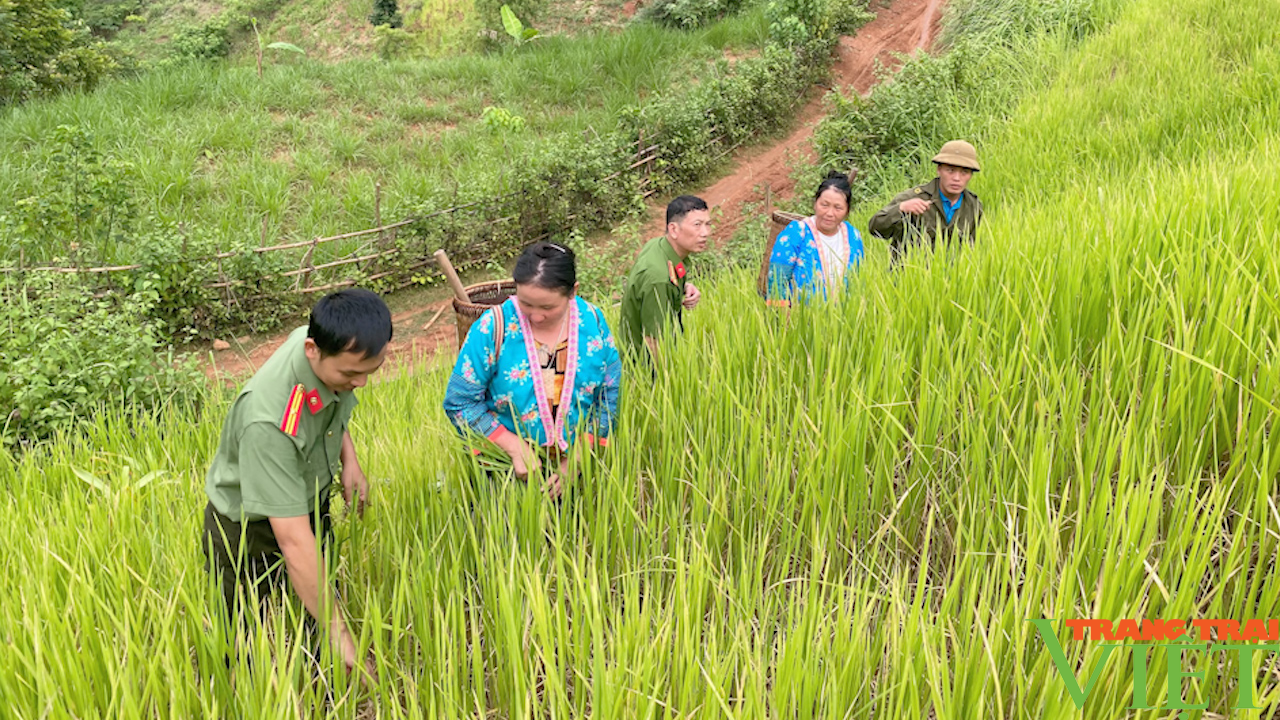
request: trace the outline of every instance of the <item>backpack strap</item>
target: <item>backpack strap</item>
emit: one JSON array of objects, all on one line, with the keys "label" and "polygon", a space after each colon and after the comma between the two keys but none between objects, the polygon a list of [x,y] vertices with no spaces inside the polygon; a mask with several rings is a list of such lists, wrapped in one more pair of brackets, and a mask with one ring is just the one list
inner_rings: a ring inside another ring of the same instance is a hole
[{"label": "backpack strap", "polygon": [[494,337],[494,361],[496,365],[501,353],[503,341],[505,334],[505,323],[503,307],[504,302],[497,305],[492,308],[494,315],[495,330]]}]

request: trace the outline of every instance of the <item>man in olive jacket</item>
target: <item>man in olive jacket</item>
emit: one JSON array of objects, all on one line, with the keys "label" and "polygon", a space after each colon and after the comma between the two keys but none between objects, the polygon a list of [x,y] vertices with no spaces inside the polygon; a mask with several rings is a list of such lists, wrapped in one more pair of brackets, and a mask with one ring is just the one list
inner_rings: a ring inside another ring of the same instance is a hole
[{"label": "man in olive jacket", "polygon": [[980,170],[974,146],[964,140],[954,140],[944,144],[941,150],[933,159],[937,167],[937,178],[901,193],[871,218],[868,229],[873,236],[890,239],[891,263],[898,263],[908,246],[927,243],[930,248],[935,247],[939,234],[947,244],[958,234],[963,242],[973,242],[982,217],[982,206],[977,196],[966,188],[973,174]]}]

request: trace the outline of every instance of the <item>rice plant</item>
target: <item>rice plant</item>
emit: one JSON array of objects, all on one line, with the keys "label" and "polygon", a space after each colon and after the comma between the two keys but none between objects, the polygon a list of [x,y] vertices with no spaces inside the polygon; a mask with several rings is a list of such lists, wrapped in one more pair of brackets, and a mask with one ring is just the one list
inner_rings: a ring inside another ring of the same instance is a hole
[{"label": "rice plant", "polygon": [[[85,436],[61,438],[18,457],[0,456],[0,644],[0,691],[6,717],[498,717],[1167,718],[1166,664],[1152,660],[1147,707],[1137,707],[1130,656],[1064,638],[1065,653],[1080,678],[1106,656],[1083,709],[1077,709],[1030,618],[1276,618],[1280,613],[1277,421],[1280,417],[1280,192],[1270,176],[1280,160],[1279,7],[1261,0],[1133,0],[1107,32],[1056,59],[1055,83],[1028,96],[985,152],[979,190],[991,208],[977,246],[910,259],[892,274],[879,247],[836,303],[798,306],[785,316],[760,305],[746,272],[714,279],[653,383],[631,374],[611,449],[586,463],[560,505],[515,482],[489,479],[461,449],[440,409],[448,364],[403,369],[366,389],[353,432],[376,487],[368,514],[338,524],[335,570],[362,644],[377,656],[379,682],[363,688],[335,670],[325,651],[312,661],[288,609],[237,645],[214,630],[213,599],[197,546],[204,470],[213,454],[226,398],[145,415],[114,412],[95,418]],[[1207,717],[1259,717],[1266,710],[1242,710],[1234,656],[1198,654],[1180,692]],[[1258,708],[1280,704],[1270,664],[1256,676]]]}]

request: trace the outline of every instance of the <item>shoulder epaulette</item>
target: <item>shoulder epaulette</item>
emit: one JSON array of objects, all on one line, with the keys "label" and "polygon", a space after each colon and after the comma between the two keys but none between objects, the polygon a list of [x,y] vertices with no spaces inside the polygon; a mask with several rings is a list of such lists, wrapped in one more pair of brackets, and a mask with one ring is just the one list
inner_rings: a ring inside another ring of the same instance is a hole
[{"label": "shoulder epaulette", "polygon": [[302,384],[296,384],[290,394],[280,426],[281,431],[292,437],[297,437],[299,422],[304,403],[305,389]]}]

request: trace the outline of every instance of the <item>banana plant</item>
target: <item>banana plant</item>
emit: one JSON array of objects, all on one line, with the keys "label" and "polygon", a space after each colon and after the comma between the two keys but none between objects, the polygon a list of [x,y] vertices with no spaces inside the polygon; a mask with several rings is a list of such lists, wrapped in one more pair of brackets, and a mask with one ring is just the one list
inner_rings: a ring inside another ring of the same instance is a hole
[{"label": "banana plant", "polygon": [[[256,18],[251,18],[251,23],[255,36],[257,44],[256,58],[257,62],[257,74],[260,79],[263,73],[263,54],[264,46],[258,30]],[[305,55],[305,51],[296,45],[286,42],[278,41],[265,45],[265,49],[290,52],[301,55]]]},{"label": "banana plant", "polygon": [[525,26],[507,4],[503,4],[500,10],[503,25],[506,32],[513,40],[517,47],[522,45],[538,36],[540,32],[534,28]]}]

